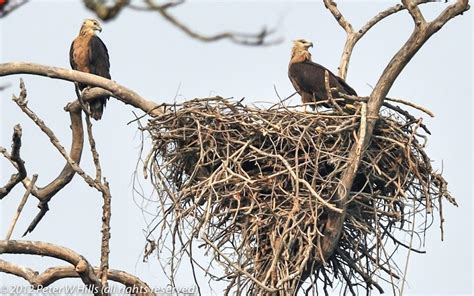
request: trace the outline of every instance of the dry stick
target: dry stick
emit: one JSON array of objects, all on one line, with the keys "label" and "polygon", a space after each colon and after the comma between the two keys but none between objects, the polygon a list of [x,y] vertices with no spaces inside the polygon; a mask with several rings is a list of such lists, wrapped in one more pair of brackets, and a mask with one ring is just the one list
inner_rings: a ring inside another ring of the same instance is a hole
[{"label": "dry stick", "polygon": [[325,87],[328,100],[336,109],[340,114],[343,114],[343,110],[341,108],[335,101],[332,95],[332,92],[329,81],[329,74],[328,70],[325,70]]},{"label": "dry stick", "polygon": [[22,199],[19,204],[15,215],[12,220],[9,228],[6,235],[5,240],[9,240],[10,239],[18,219],[23,209],[24,205],[25,205],[33,187],[35,184],[38,177],[38,175],[34,174],[30,183]]},{"label": "dry stick", "polygon": [[32,241],[0,240],[0,254],[26,254],[42,256],[46,256],[62,260],[68,262],[74,266],[76,271],[79,275],[83,282],[88,288],[92,288],[91,290],[95,296],[99,296],[108,295],[108,293],[103,293],[102,284],[95,274],[94,270],[87,260],[82,256],[67,248],[48,243],[36,241]]},{"label": "dry stick", "polygon": [[[12,137],[12,148],[11,153],[8,158],[15,166],[17,168],[18,172],[12,175],[6,185],[0,188],[0,200],[7,195],[8,195],[11,190],[27,176],[26,167],[25,169],[24,162],[20,156],[21,141],[22,131],[21,126],[18,124],[14,126],[14,131]],[[8,155],[6,151],[7,150],[0,146],[1,152],[4,156]]]},{"label": "dry stick", "polygon": [[96,170],[96,176],[95,180],[96,182],[100,182],[102,178],[102,172],[99,157],[99,155],[96,148],[96,144],[95,140],[93,136],[92,128],[92,124],[90,118],[90,116],[86,114],[85,118],[86,120],[87,130],[89,142],[93,158],[93,160]]},{"label": "dry stick", "polygon": [[111,235],[110,234],[111,207],[111,197],[109,184],[104,177],[104,184],[100,187],[103,187],[102,194],[104,202],[103,204],[102,225],[102,231],[101,251],[100,276],[103,286],[106,287],[107,285],[107,278],[109,266],[110,240]]},{"label": "dry stick", "polygon": [[107,278],[109,265],[110,243],[110,238],[111,236],[110,231],[111,209],[111,197],[109,185],[104,176],[104,184],[101,183],[102,176],[99,155],[96,149],[95,139],[93,138],[92,125],[89,115],[86,114],[86,118],[88,137],[91,150],[96,171],[95,183],[99,186],[97,188],[102,194],[103,200],[102,227],[101,231],[102,235],[101,244],[101,259],[99,276],[104,287],[107,287]]}]

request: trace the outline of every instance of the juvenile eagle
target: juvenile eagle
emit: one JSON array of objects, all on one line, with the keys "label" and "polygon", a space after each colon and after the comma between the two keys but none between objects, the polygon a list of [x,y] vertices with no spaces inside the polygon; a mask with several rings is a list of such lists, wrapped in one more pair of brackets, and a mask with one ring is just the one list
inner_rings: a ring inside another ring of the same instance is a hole
[{"label": "juvenile eagle", "polygon": [[[73,41],[70,48],[70,62],[72,69],[97,75],[110,79],[111,77],[109,71],[110,67],[108,51],[105,45],[100,38],[96,35],[96,31],[102,32],[102,29],[98,21],[93,19],[86,19],[83,23],[78,36]],[[105,106],[109,96],[104,96],[93,100],[89,103],[91,115],[95,120],[100,120]],[[89,86],[79,83],[77,86],[81,91]]]},{"label": "juvenile eagle", "polygon": [[[307,50],[313,46],[312,42],[302,39],[298,40],[294,40],[294,45],[292,49],[292,53],[289,65],[288,74],[289,78],[295,89],[300,94],[303,103],[307,103],[316,102],[328,99],[325,84],[325,71],[328,71],[329,79],[329,84],[331,88],[335,88],[338,90],[332,92],[333,97],[337,97],[339,92],[351,95],[357,95],[353,88],[352,88],[341,78],[335,75],[329,70],[323,66],[311,61],[311,53]],[[321,104],[326,107],[330,107],[330,104]],[[315,104],[310,106],[315,109]]]}]

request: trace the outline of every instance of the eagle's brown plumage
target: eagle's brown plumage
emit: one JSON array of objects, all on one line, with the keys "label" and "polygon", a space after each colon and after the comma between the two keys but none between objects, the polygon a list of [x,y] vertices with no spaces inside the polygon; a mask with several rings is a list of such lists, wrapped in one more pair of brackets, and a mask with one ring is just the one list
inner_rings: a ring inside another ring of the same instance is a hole
[{"label": "eagle's brown plumage", "polygon": [[[111,77],[109,71],[110,67],[108,51],[105,45],[99,37],[94,33],[97,31],[102,31],[99,22],[93,19],[86,19],[83,23],[78,36],[73,41],[70,48],[70,62],[72,69],[101,76],[110,79]],[[102,116],[104,108],[109,97],[105,96],[95,99],[89,103],[91,115],[95,120],[100,120]],[[87,87],[87,85],[81,84],[77,84],[80,91]]]},{"label": "eagle's brown plumage", "polygon": [[[313,46],[312,42],[302,39],[298,40],[295,40],[289,65],[288,75],[295,89],[301,96],[303,103],[307,103],[316,102],[328,99],[325,84],[325,72],[328,71],[329,77],[329,84],[331,88],[335,88],[338,90],[332,92],[333,97],[337,97],[339,92],[351,95],[357,95],[357,93],[341,78],[335,75],[328,69],[316,63],[312,62],[311,58],[311,54],[308,49]],[[327,104],[322,105],[326,107],[331,107]]]}]

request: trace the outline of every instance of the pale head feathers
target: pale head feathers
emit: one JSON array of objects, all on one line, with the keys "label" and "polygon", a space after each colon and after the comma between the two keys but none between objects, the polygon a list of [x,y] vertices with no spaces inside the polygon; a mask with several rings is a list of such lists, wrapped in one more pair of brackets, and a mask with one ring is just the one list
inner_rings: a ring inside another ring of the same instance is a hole
[{"label": "pale head feathers", "polygon": [[295,39],[297,40],[293,40],[293,45],[291,57],[290,64],[299,62],[303,62],[307,60],[311,60],[311,54],[309,51],[309,47],[313,47],[313,43],[311,41],[304,39]]},{"label": "pale head feathers", "polygon": [[80,32],[82,34],[95,34],[96,31],[102,32],[102,28],[100,25],[99,21],[98,21],[94,19],[85,19],[83,23],[82,24]]}]

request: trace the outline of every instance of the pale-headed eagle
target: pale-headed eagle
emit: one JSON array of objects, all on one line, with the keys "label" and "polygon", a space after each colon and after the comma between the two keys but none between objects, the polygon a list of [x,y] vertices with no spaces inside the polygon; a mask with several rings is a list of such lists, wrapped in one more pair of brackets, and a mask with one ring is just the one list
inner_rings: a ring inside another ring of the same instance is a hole
[{"label": "pale-headed eagle", "polygon": [[[96,31],[102,32],[102,29],[98,21],[93,19],[86,19],[83,23],[78,36],[73,41],[70,48],[70,62],[72,69],[101,76],[110,79],[111,77],[109,71],[110,67],[108,51],[105,45],[100,38],[96,35]],[[104,96],[93,100],[89,103],[91,115],[95,120],[100,120],[102,116],[105,105],[110,96]],[[89,86],[80,83],[77,85],[80,91]]]},{"label": "pale-headed eagle", "polygon": [[[327,92],[325,85],[325,72],[328,71],[330,88],[335,88],[336,90],[331,92],[333,98],[337,98],[339,92],[351,95],[357,95],[357,93],[341,78],[335,75],[328,69],[316,63],[312,62],[311,58],[311,54],[308,49],[313,46],[313,43],[307,40],[300,39],[298,40],[294,40],[294,45],[292,49],[292,53],[289,65],[288,74],[289,78],[295,89],[300,95],[304,104],[328,99]],[[330,104],[321,104],[326,107],[330,107]],[[316,105],[311,105],[314,110]]]}]

